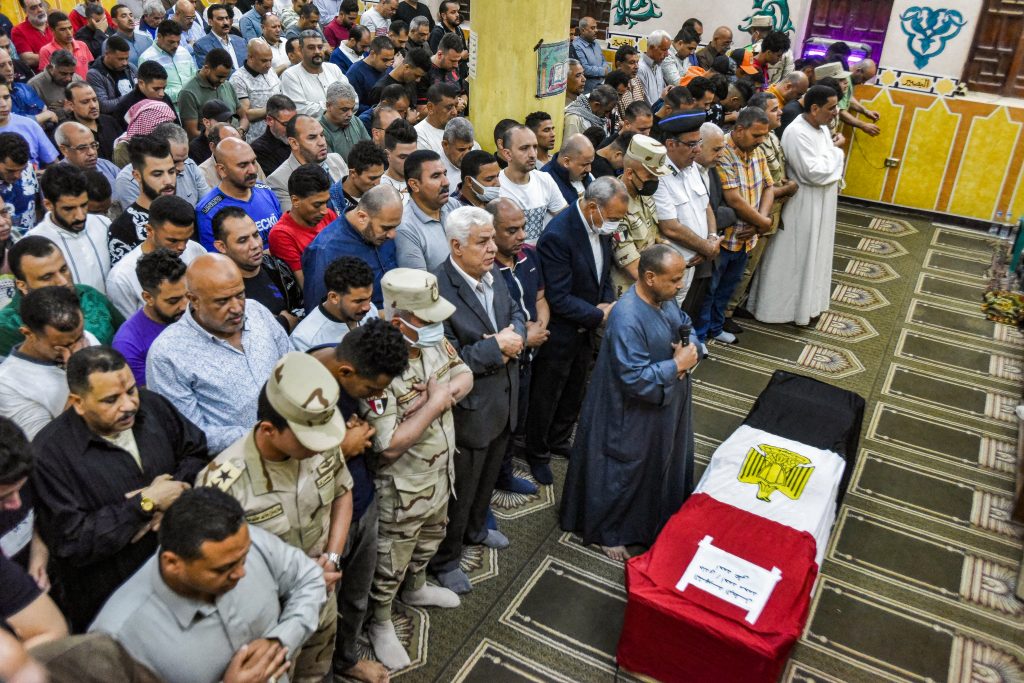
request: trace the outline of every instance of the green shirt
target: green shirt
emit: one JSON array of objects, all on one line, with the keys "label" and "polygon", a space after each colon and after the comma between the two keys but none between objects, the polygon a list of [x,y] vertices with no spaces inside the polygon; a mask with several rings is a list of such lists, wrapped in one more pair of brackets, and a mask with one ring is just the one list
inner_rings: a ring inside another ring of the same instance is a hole
[{"label": "green shirt", "polygon": [[[75,288],[79,296],[85,322],[85,329],[92,333],[101,344],[110,344],[116,331],[124,321],[123,317],[103,294],[89,285],[76,284]],[[19,309],[22,298],[20,291],[16,291],[9,305],[0,311],[0,356],[7,356],[14,346],[25,340],[19,329],[22,325]]]},{"label": "green shirt", "polygon": [[183,86],[178,94],[178,108],[181,121],[194,120],[198,121],[201,108],[207,102],[213,99],[218,99],[224,102],[232,112],[237,112],[240,104],[234,89],[227,79],[215,89],[201,73],[197,73],[195,77],[190,80]]},{"label": "green shirt", "polygon": [[347,160],[351,148],[358,142],[371,139],[362,122],[357,116],[353,116],[348,127],[344,129],[333,125],[324,114],[320,119],[330,152],[338,153],[343,159]]}]

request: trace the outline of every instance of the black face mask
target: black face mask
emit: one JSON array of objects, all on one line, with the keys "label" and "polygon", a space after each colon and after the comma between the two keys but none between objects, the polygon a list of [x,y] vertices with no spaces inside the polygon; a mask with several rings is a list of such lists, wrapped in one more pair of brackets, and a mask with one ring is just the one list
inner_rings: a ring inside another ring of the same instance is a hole
[{"label": "black face mask", "polygon": [[636,188],[638,194],[642,196],[653,196],[656,192],[659,186],[659,178],[653,178],[642,183],[639,188]]}]

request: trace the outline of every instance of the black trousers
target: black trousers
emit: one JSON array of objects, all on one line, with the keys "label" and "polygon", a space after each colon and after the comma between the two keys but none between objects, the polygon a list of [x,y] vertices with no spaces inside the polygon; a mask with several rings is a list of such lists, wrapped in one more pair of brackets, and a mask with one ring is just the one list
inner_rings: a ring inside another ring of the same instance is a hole
[{"label": "black trousers", "polygon": [[533,361],[524,355],[524,360],[520,361],[517,421],[507,445],[506,452],[502,462],[498,482],[507,484],[511,482],[513,475],[513,459],[518,443],[520,448],[525,440],[526,428],[528,422],[529,398]]},{"label": "black trousers", "polygon": [[[530,408],[529,419],[526,430],[526,458],[531,463],[548,463],[551,450],[568,453],[573,427],[578,417],[584,397],[587,379],[592,362],[594,344],[592,331],[576,332],[576,338],[566,343],[549,340],[534,360],[529,399]],[[561,348],[553,346],[549,349],[548,345],[559,344]]]},{"label": "black trousers", "polygon": [[705,277],[697,277],[693,280],[681,306],[682,310],[691,318],[691,321],[695,326],[705,297],[712,281],[712,277],[710,274]]},{"label": "black trousers", "polygon": [[342,674],[358,662],[357,642],[362,630],[368,609],[369,593],[377,562],[378,510],[376,497],[357,522],[352,522],[346,544],[345,553],[341,562],[342,578],[336,587],[339,618],[333,662],[333,669],[336,674]]},{"label": "black trousers", "polygon": [[487,535],[486,519],[492,493],[505,455],[510,434],[510,427],[506,424],[505,428],[487,447],[472,449],[457,445],[455,456],[455,495],[448,503],[448,522],[444,539],[428,566],[435,573],[447,572],[459,567],[464,543],[480,543]]}]

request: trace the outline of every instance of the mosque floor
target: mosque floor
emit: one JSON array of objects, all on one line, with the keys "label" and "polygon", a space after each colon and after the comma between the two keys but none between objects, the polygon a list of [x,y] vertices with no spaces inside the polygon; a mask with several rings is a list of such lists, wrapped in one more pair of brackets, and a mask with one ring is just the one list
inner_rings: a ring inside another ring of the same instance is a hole
[{"label": "mosque floor", "polygon": [[[1013,596],[1020,566],[1024,528],[1009,521],[1017,447],[1016,407],[1024,382],[1024,338],[1015,329],[986,321],[979,306],[994,242],[986,234],[842,204],[838,217],[831,308],[812,329],[741,321],[745,329],[737,346],[711,345],[712,356],[695,372],[694,413],[698,476],[716,447],[737,427],[777,367],[810,375],[860,393],[867,401],[859,456],[825,556],[806,628],[780,680],[805,683],[839,681],[1024,681],[1024,605]],[[492,508],[513,545],[501,552],[474,547],[463,561],[475,587],[457,610],[444,611],[397,606],[396,627],[412,656],[412,666],[394,677],[397,681],[563,682],[637,680],[616,668],[615,655],[626,600],[622,566],[560,530],[556,519],[566,461],[555,461],[556,484],[531,497],[496,493]]]}]

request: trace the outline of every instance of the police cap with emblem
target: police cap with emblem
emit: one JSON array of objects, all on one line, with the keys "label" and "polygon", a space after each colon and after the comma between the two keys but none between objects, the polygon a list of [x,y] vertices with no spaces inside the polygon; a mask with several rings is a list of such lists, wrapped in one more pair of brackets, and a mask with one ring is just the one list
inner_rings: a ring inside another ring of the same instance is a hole
[{"label": "police cap with emblem", "polygon": [[646,169],[657,176],[666,176],[672,174],[672,170],[666,165],[665,160],[667,153],[665,146],[651,137],[641,134],[636,134],[632,138],[624,157],[641,162]]},{"label": "police cap with emblem", "polygon": [[707,119],[706,114],[702,111],[695,111],[677,114],[662,120],[659,124],[659,128],[666,133],[673,136],[690,132],[699,131],[700,127]]},{"label": "police cap with emblem", "polygon": [[386,308],[408,311],[425,322],[430,323],[443,322],[455,312],[455,306],[439,294],[437,279],[433,274],[422,270],[407,268],[396,268],[385,273],[381,281],[384,303]]},{"label": "police cap with emblem", "polygon": [[331,373],[318,361],[309,354],[298,352],[289,352],[278,361],[265,386],[266,397],[270,404],[287,422],[300,444],[316,452],[326,451],[340,446],[346,431],[344,418],[337,406],[339,387]]}]

